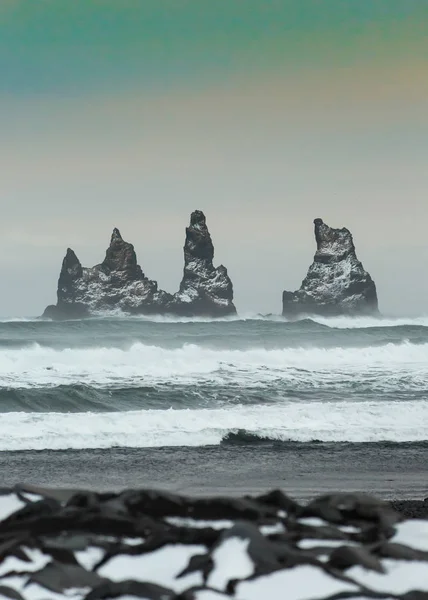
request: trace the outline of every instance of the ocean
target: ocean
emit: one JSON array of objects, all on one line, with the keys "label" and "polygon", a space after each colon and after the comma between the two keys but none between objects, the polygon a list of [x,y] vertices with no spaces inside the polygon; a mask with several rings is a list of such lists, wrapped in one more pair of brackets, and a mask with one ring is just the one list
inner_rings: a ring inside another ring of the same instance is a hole
[{"label": "ocean", "polygon": [[102,317],[78,321],[2,320],[0,326],[0,460],[4,484],[22,480],[53,485],[123,487],[139,483],[196,492],[226,489],[252,490],[290,486],[297,497],[339,487],[368,490],[388,496],[413,497],[428,495],[424,482],[428,453],[428,318],[377,319],[369,318],[310,318],[290,323],[279,317],[253,317],[214,321],[153,318]]}]

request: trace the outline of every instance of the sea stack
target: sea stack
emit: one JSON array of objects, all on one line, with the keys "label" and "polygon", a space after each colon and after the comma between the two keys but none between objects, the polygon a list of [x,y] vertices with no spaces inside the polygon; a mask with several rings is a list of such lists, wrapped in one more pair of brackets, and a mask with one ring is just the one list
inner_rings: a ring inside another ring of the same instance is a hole
[{"label": "sea stack", "polygon": [[73,250],[69,248],[63,261],[57,289],[57,304],[48,306],[42,316],[54,319],[71,319],[88,317],[93,315],[118,311],[129,314],[160,314],[164,315],[222,317],[237,313],[233,301],[233,286],[224,266],[214,268],[213,263],[214,249],[204,215],[200,210],[191,213],[190,226],[186,228],[186,237],[184,249],[184,272],[179,291],[174,295],[158,289],[157,282],[147,278],[138,263],[133,245],[123,240],[119,230],[115,227],[103,262],[90,268],[83,267]]},{"label": "sea stack", "polygon": [[147,278],[138,264],[133,245],[123,240],[119,230],[115,227],[103,262],[91,268],[83,268],[74,251],[69,248],[63,261],[58,283],[57,298],[57,305],[47,306],[43,316],[56,319],[80,318],[108,311],[117,310],[133,314],[145,314],[164,313],[167,306],[173,297],[163,291],[158,289],[157,282]]},{"label": "sea stack", "polygon": [[210,234],[206,224],[206,218],[202,211],[197,210],[191,213],[190,226],[186,228],[186,235],[184,247],[184,271],[179,291],[175,294],[171,307],[173,313],[185,316],[202,315],[213,317],[223,317],[236,314],[236,309],[233,303],[233,287],[232,282],[228,275],[226,267],[222,265],[216,268],[213,266],[214,248]]},{"label": "sea stack", "polygon": [[297,318],[303,315],[339,316],[378,315],[378,302],[375,284],[371,277],[357,257],[351,232],[345,228],[338,229],[332,228],[325,224],[322,219],[318,218],[314,220],[317,248],[313,262],[299,289],[294,292],[283,291],[283,316],[290,318]]}]

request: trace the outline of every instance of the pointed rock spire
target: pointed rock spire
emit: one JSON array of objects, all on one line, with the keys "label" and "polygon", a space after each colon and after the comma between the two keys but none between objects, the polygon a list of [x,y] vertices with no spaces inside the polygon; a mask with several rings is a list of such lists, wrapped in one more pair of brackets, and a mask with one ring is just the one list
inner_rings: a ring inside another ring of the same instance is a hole
[{"label": "pointed rock spire", "polygon": [[317,262],[328,262],[329,260],[336,262],[345,258],[351,254],[355,255],[355,248],[351,232],[347,228],[336,229],[332,228],[325,224],[321,218],[314,219],[314,230],[317,246],[317,250],[314,259]]},{"label": "pointed rock spire", "polygon": [[217,268],[213,267],[214,248],[210,234],[206,224],[206,219],[203,211],[197,210],[191,213],[189,225],[186,229],[186,235],[184,247],[184,272],[179,291],[174,297],[171,307],[172,312],[188,316],[201,315],[219,317],[237,313],[233,302],[233,286],[225,267],[221,265]]},{"label": "pointed rock spire", "polygon": [[190,223],[186,230],[186,238],[184,248],[185,261],[183,279],[178,293],[173,296],[159,289],[156,281],[147,279],[138,264],[134,246],[122,238],[119,229],[114,228],[103,262],[90,268],[83,267],[73,251],[69,249],[64,259],[58,286],[58,304],[46,309],[44,316],[54,318],[76,318],[118,309],[124,312],[134,314],[173,314],[191,316],[208,316],[219,317],[236,313],[233,301],[233,286],[225,267],[221,266],[216,269],[213,265],[214,249],[204,214],[200,211],[195,211],[191,214]]},{"label": "pointed rock spire", "polygon": [[57,319],[66,318],[81,318],[91,314],[115,310],[120,310],[131,313],[163,313],[172,296],[158,289],[156,281],[149,280],[143,273],[138,263],[133,245],[123,240],[119,230],[115,228],[112,233],[111,240],[104,259],[102,263],[90,268],[83,268],[72,249],[68,249],[63,264],[58,284],[58,302],[56,306],[49,306],[45,311],[44,316]]},{"label": "pointed rock spire", "polygon": [[66,254],[63,260],[62,266],[58,282],[58,288],[57,295],[59,304],[60,303],[69,296],[75,284],[75,282],[81,278],[83,273],[83,269],[81,264],[75,253],[71,248],[67,248]]},{"label": "pointed rock spire", "polygon": [[313,262],[300,288],[295,292],[283,291],[283,316],[292,317],[303,315],[319,314],[327,316],[346,315],[378,314],[378,303],[375,283],[356,256],[355,248],[351,232],[345,228],[338,229],[332,228],[325,224],[322,219],[318,218],[314,220],[314,229],[317,248]]},{"label": "pointed rock spire", "polygon": [[124,278],[131,280],[139,280],[144,278],[141,268],[137,263],[137,259],[134,247],[131,243],[124,241],[118,228],[114,228],[111,237],[110,245],[106,251],[106,255],[104,260],[99,267],[103,272],[109,275],[115,272],[119,276],[115,278],[118,284],[122,282]]},{"label": "pointed rock spire", "polygon": [[123,239],[118,228],[114,228],[112,233],[110,245],[111,245],[117,241],[123,241]]},{"label": "pointed rock spire", "polygon": [[189,264],[194,259],[198,259],[206,261],[212,265],[212,261],[214,257],[214,248],[210,234],[206,224],[206,219],[204,214],[201,210],[197,210],[191,213],[190,224],[186,229],[186,236],[184,248],[185,258],[185,266]]}]

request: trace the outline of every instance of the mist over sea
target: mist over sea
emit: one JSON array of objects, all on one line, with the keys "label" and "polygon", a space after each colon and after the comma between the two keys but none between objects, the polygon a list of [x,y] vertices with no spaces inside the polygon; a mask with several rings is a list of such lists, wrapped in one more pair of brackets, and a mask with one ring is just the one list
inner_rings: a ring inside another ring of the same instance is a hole
[{"label": "mist over sea", "polygon": [[327,319],[318,318],[289,322],[277,317],[239,318],[219,321],[102,317],[79,321],[55,322],[39,320],[9,320],[0,323],[0,451],[113,448],[196,447],[273,443],[277,445],[295,443],[422,443],[428,440],[428,318],[400,319],[345,318]]}]

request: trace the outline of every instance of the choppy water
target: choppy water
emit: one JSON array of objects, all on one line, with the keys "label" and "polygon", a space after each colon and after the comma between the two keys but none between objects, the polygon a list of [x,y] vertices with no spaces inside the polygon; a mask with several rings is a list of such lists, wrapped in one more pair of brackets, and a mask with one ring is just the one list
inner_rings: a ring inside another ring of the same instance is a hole
[{"label": "choppy water", "polygon": [[100,318],[59,323],[37,320],[14,320],[0,322],[0,450],[174,446],[201,446],[269,439],[282,442],[309,442],[315,440],[327,442],[422,442],[428,440],[428,318],[410,319],[307,319],[290,323],[279,318],[258,318],[223,321],[171,321],[166,319],[122,318]]}]

